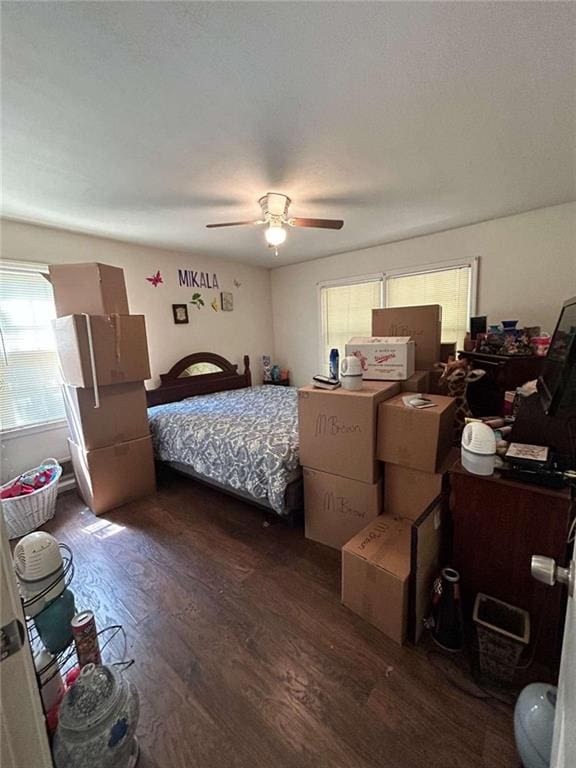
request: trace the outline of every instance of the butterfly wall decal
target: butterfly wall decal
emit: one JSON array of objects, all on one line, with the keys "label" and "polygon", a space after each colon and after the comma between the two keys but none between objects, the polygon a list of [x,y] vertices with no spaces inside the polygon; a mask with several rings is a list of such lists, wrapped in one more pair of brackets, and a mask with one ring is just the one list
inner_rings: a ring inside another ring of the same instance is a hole
[{"label": "butterfly wall decal", "polygon": [[236,288],[240,288],[241,286],[243,284],[236,279],[234,279],[234,285]]},{"label": "butterfly wall decal", "polygon": [[163,279],[159,270],[158,270],[155,275],[146,278],[147,281],[151,283],[153,287],[157,287],[159,284],[163,283]]}]

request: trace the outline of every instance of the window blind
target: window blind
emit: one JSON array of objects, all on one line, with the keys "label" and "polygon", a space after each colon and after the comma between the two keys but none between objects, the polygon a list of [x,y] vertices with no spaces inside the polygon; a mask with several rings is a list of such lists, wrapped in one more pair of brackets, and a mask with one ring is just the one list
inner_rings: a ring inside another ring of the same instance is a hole
[{"label": "window blind", "polygon": [[465,335],[468,329],[470,310],[471,284],[471,267],[467,265],[458,267],[418,273],[386,277],[386,306],[390,307],[438,304],[442,305],[442,342],[456,342],[458,349],[462,349]]},{"label": "window blind", "polygon": [[2,431],[61,420],[65,417],[60,385],[59,367],[51,323],[56,316],[52,288],[41,272],[0,265],[0,427]]},{"label": "window blind", "polygon": [[338,348],[341,359],[344,355],[345,345],[352,336],[371,336],[372,310],[381,306],[382,286],[382,278],[345,285],[321,286],[321,304],[323,337],[322,344],[322,357],[323,373],[329,373],[329,356],[331,348]]}]

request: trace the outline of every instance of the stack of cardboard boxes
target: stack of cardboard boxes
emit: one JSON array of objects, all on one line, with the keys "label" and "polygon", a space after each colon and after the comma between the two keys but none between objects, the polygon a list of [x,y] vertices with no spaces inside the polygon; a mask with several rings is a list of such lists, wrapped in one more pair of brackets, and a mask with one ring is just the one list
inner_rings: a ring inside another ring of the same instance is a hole
[{"label": "stack of cardboard boxes", "polygon": [[[383,514],[343,546],[342,569],[342,602],[400,644],[409,635],[415,642],[419,639],[430,602],[430,586],[438,567],[441,538],[443,476],[449,464],[455,404],[453,398],[431,395],[434,407],[420,410],[406,406],[400,394],[378,405],[377,458],[382,463],[384,492]],[[430,391],[430,377],[441,356],[441,306],[425,306],[373,310],[372,334],[376,336],[408,336],[415,341],[415,374],[402,383],[402,391],[426,393]]]},{"label": "stack of cardboard boxes", "polygon": [[147,417],[144,381],[150,377],[150,372],[144,315],[130,315],[122,269],[97,263],[50,265],[50,280],[53,286],[57,317],[54,328],[63,381],[63,392],[70,435],[69,446],[78,487],[86,503],[95,514],[101,514],[124,503],[153,493],[155,489],[154,461]]},{"label": "stack of cardboard boxes", "polygon": [[[415,343],[415,373],[399,382],[364,381],[361,392],[332,391],[327,393],[308,387],[300,390],[300,453],[304,468],[306,536],[342,550],[342,602],[400,644],[409,636],[418,641],[429,608],[431,583],[438,570],[441,538],[443,476],[449,465],[455,404],[454,399],[432,394],[433,407],[421,410],[405,405],[401,392],[429,392],[429,376],[441,355],[441,307],[430,306],[374,310],[372,334],[399,342],[409,336]],[[359,354],[363,352],[347,346],[346,353]],[[356,346],[371,340],[356,339]],[[383,505],[379,493],[383,483]]]},{"label": "stack of cardboard boxes", "polygon": [[400,394],[379,405],[377,436],[377,458],[384,464],[384,513],[343,547],[342,570],[342,602],[398,643],[403,643],[408,634],[414,641],[419,639],[429,604],[431,582],[437,570],[441,543],[442,497],[443,476],[450,464],[452,426],[455,404],[451,397],[429,396],[435,404],[433,408],[418,410],[405,405]]},{"label": "stack of cardboard boxes", "polygon": [[300,461],[304,468],[305,520],[307,537],[338,549],[371,520],[381,514],[382,504],[381,468],[376,459],[376,443],[378,406],[401,390],[398,382],[364,381],[362,391],[349,391],[342,389],[326,391],[307,386],[299,390]]}]

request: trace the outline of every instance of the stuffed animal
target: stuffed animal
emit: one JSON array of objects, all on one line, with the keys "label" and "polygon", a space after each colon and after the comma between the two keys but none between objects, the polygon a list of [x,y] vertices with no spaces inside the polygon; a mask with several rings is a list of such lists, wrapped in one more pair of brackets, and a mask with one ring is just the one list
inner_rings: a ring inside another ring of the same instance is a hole
[{"label": "stuffed animal", "polygon": [[448,395],[456,399],[456,411],[453,438],[455,443],[459,445],[466,418],[473,417],[467,398],[467,390],[468,384],[478,381],[487,373],[480,369],[470,370],[469,362],[465,359],[457,360],[451,355],[446,363],[439,363],[435,366],[444,370],[440,379],[440,385],[446,389]]}]

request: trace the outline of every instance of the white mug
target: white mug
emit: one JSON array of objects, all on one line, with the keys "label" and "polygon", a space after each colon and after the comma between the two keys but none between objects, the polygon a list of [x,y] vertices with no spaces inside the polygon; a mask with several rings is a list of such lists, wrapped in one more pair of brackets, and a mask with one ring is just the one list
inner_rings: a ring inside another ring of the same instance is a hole
[{"label": "white mug", "polygon": [[340,381],[343,388],[347,390],[357,391],[362,389],[362,369],[360,361],[356,356],[347,356],[342,359]]}]

